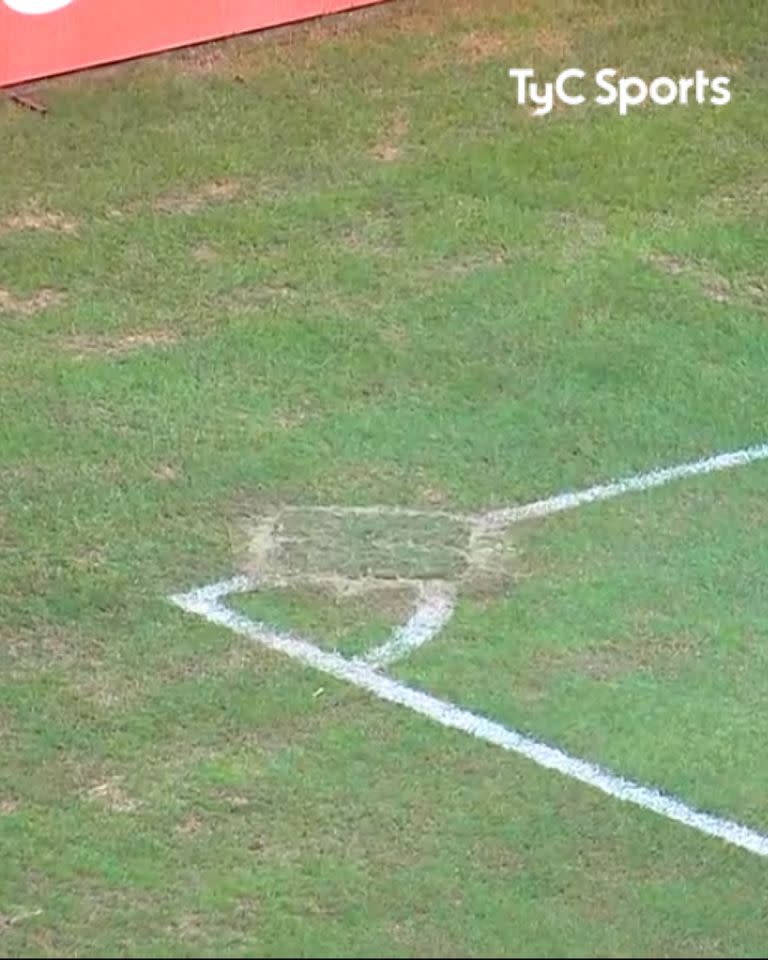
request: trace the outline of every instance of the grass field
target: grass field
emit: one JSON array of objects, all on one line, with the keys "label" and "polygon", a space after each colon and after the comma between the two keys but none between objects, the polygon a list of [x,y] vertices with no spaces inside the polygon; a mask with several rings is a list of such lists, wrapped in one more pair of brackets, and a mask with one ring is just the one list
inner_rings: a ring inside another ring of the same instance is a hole
[{"label": "grass field", "polygon": [[[768,10],[762,0],[522,0],[401,0],[357,13],[38,85],[44,118],[0,99],[0,953],[5,956],[565,956],[763,956],[768,929],[767,860],[626,804],[363,693],[176,609],[168,595],[234,575],[248,562],[248,524],[275,505],[388,505],[461,514],[511,505],[768,440],[768,40]],[[392,669],[395,677],[711,811],[768,833],[768,554],[765,462],[515,526],[503,578],[460,593],[455,617],[438,637]],[[733,84],[728,107],[640,107],[626,117],[592,104],[536,118],[515,103],[508,68],[532,65],[546,80],[569,65],[646,76],[727,73]],[[239,608],[351,654],[385,638],[408,605],[398,591],[346,599],[301,587],[238,598]]]}]

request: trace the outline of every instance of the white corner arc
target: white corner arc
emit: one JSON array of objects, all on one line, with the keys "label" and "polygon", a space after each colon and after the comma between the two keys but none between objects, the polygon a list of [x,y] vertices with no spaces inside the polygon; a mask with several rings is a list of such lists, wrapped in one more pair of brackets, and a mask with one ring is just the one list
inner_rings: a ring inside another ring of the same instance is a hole
[{"label": "white corner arc", "polygon": [[[361,658],[352,659],[322,649],[305,640],[254,621],[225,605],[222,600],[232,594],[258,589],[258,581],[242,576],[168,598],[178,607],[250,639],[308,666],[350,683],[390,703],[401,705],[447,728],[458,730],[589,786],[608,796],[644,809],[762,857],[768,857],[768,836],[745,825],[692,807],[679,798],[615,774],[586,759],[578,758],[480,715],[409,686],[385,674],[382,668],[436,635],[453,613],[455,597],[449,586],[422,590],[418,609],[404,627],[397,631],[390,642]],[[768,443],[632,477],[579,492],[564,494],[521,506],[487,512],[480,517],[491,527],[513,523],[612,498],[627,493],[648,490],[682,478],[706,474],[768,460]]]}]

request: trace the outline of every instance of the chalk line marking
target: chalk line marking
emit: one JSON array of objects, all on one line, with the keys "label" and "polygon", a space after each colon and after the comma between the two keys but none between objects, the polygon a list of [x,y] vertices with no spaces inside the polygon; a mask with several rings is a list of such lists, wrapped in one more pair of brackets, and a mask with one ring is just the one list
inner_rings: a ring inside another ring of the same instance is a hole
[{"label": "chalk line marking", "polygon": [[405,625],[396,629],[391,639],[381,646],[371,650],[361,659],[369,665],[379,668],[392,664],[436,636],[452,617],[456,599],[456,588],[454,584],[438,581],[426,581],[419,584],[419,597],[417,609]]},{"label": "chalk line marking", "polygon": [[[240,576],[169,598],[180,608],[284,654],[301,663],[359,687],[385,701],[403,706],[445,727],[461,731],[598,790],[607,795],[655,813],[763,857],[768,857],[768,837],[736,822],[695,809],[682,800],[614,774],[596,764],[569,754],[465,709],[408,686],[384,674],[380,669],[435,636],[450,618],[454,609],[455,585],[425,581],[416,612],[388,643],[368,653],[366,659],[349,659],[337,653],[325,651],[303,639],[273,629],[232,610],[220,601],[230,595],[256,590],[260,584],[259,578]],[[546,516],[583,505],[657,487],[682,478],[724,470],[768,459],[768,443],[670,468],[653,471],[578,492],[564,494],[520,506],[488,512],[477,517],[493,529],[531,518]]]},{"label": "chalk line marking", "polygon": [[768,856],[768,838],[738,823],[696,810],[675,797],[615,775],[593,763],[577,758],[472,712],[396,681],[371,665],[359,660],[350,660],[336,653],[329,652],[291,634],[275,631],[225,606],[219,600],[229,593],[250,588],[245,577],[171,597],[180,608],[286,655],[299,662],[363,689],[385,701],[403,706],[445,727],[465,732],[476,738],[532,760],[537,764],[597,789],[614,798],[643,808],[764,857]]},{"label": "chalk line marking", "polygon": [[490,511],[480,515],[482,520],[494,527],[515,523],[527,519],[547,516],[583,505],[611,499],[632,492],[640,492],[667,484],[675,480],[729,469],[768,459],[768,443],[691,462],[674,467],[657,470],[629,477],[603,485],[598,485],[579,492],[561,494],[524,505]]}]

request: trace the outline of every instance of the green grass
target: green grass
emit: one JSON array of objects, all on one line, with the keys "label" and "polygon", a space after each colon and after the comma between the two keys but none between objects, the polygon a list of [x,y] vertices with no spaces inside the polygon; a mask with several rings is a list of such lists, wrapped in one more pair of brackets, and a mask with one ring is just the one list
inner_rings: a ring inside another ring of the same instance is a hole
[{"label": "green grass", "polygon": [[289,589],[273,588],[249,594],[232,596],[227,602],[230,607],[246,614],[252,619],[289,632],[309,637],[320,646],[350,656],[356,656],[383,644],[389,639],[394,628],[408,620],[417,599],[413,590],[381,588],[376,592],[350,596],[338,596],[319,590],[298,586]]},{"label": "green grass", "polygon": [[700,807],[758,825],[768,820],[766,769],[758,760],[768,731],[760,706],[768,693],[764,663],[768,594],[763,574],[768,546],[764,534],[766,467],[757,465],[736,474],[687,481],[678,486],[530,524],[521,553],[522,574],[514,591],[504,601],[483,609],[470,602],[463,604],[447,633],[399,668],[398,673],[420,685],[540,736],[579,755],[598,758],[610,767],[672,791]]},{"label": "green grass", "polygon": [[[40,85],[46,118],[0,102],[0,733],[0,953],[13,956],[142,955],[565,955],[762,956],[767,919],[764,862],[364,696],[175,610],[166,595],[235,573],[245,554],[244,520],[275,504],[386,504],[461,512],[505,505],[766,439],[767,352],[766,7],[759,0],[652,2],[401,0],[354,15]],[[765,627],[763,465],[520,527],[515,545],[522,575],[507,596],[465,597],[447,633],[397,669],[408,680],[726,815],[768,830],[762,755]],[[641,108],[625,118],[592,105],[537,120],[516,105],[507,68],[532,65],[548,80],[567,65],[645,75],[729,73],[735,97],[727,108]],[[270,616],[349,651],[385,635],[397,610],[274,594],[257,601]]]}]

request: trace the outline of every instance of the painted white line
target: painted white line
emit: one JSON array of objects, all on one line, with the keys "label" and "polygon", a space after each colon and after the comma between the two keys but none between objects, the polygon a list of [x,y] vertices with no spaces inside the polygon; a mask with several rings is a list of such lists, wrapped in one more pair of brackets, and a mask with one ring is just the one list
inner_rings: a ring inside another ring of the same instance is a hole
[{"label": "painted white line", "polygon": [[438,581],[426,581],[419,584],[419,597],[417,609],[405,625],[398,628],[388,642],[371,650],[361,659],[372,666],[379,668],[392,664],[437,635],[453,615],[456,597],[456,588],[454,584]]},{"label": "painted white line", "polygon": [[[385,701],[405,706],[445,727],[460,730],[590,786],[610,796],[635,805],[759,855],[768,857],[768,837],[740,824],[692,808],[679,799],[615,775],[586,760],[576,758],[483,717],[398,682],[380,672],[379,668],[436,635],[453,613],[455,599],[452,585],[425,586],[421,604],[406,626],[397,631],[390,642],[368,654],[366,659],[349,660],[286,633],[277,632],[232,610],[220,602],[225,596],[258,588],[259,580],[242,576],[169,598],[179,607],[287,655],[302,663],[360,687]],[[670,468],[657,470],[573,493],[567,493],[521,506],[491,511],[474,517],[491,531],[528,518],[543,517],[579,506],[661,486],[678,479],[720,471],[768,459],[768,443]]]},{"label": "painted white line", "polygon": [[[768,837],[738,823],[694,809],[679,799],[615,775],[593,763],[572,756],[488,719],[400,683],[360,660],[349,660],[337,654],[325,651],[299,638],[272,630],[224,606],[219,600],[228,592],[231,581],[170,598],[181,608],[284,654],[301,663],[353,684],[388,702],[404,706],[445,727],[462,731],[478,739],[527,758],[540,766],[560,773],[624,802],[643,808],[758,855],[768,857]],[[243,584],[239,578],[235,583],[240,590]]]},{"label": "painted white line", "polygon": [[768,444],[763,444],[703,459],[674,467],[656,470],[577,492],[566,493],[524,505],[491,511],[479,515],[480,520],[492,527],[498,527],[528,519],[546,516],[583,505],[614,498],[632,492],[638,492],[661,486],[679,479],[721,471],[768,459]]},{"label": "painted white line", "polygon": [[207,609],[206,605],[233,594],[247,592],[257,588],[257,582],[251,577],[240,575],[224,581],[217,582],[184,594],[170,596],[171,601],[191,612],[200,612]]}]

